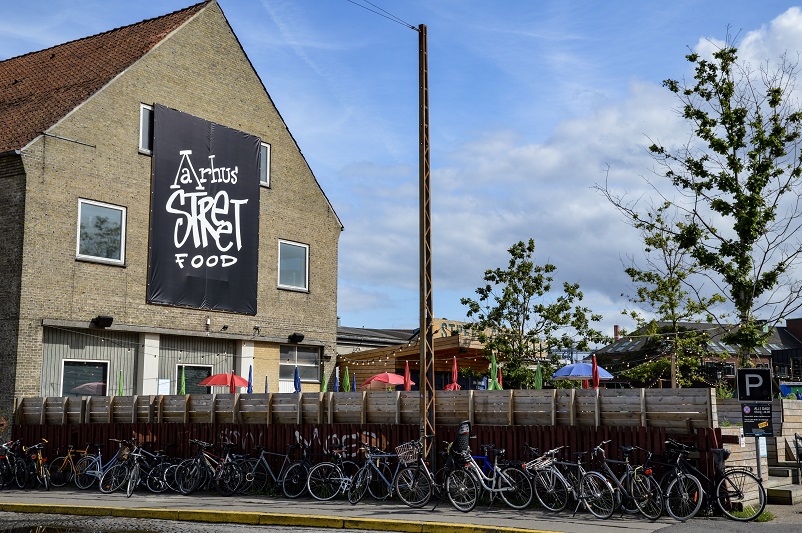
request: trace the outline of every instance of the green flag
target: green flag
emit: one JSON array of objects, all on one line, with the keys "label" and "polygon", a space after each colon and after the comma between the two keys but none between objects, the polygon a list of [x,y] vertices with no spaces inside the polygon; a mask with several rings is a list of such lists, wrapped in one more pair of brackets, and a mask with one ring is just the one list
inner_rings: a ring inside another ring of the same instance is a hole
[{"label": "green flag", "polygon": [[322,392],[327,392],[327,377],[325,371],[324,372],[323,377],[322,388]]},{"label": "green flag", "polygon": [[184,366],[181,367],[181,372],[179,384],[178,393],[180,395],[184,395],[186,394],[185,383],[185,373]]},{"label": "green flag", "polygon": [[495,354],[495,352],[491,352],[490,382],[488,386],[488,390],[503,390],[498,380],[498,369]]},{"label": "green flag", "polygon": [[349,375],[347,366],[345,369],[343,381],[343,391],[347,392],[351,390]]},{"label": "green flag", "polygon": [[542,380],[543,382],[542,372],[539,360],[536,369],[535,380],[534,385],[535,389],[539,390],[543,388],[543,385]]},{"label": "green flag", "polygon": [[118,387],[118,396],[123,396],[123,382],[122,384],[123,376],[123,372],[121,368],[119,372]]}]

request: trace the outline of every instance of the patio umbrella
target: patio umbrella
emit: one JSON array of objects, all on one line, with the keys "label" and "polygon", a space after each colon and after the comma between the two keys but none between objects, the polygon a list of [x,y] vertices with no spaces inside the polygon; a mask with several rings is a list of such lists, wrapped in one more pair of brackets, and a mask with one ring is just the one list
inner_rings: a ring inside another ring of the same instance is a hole
[{"label": "patio umbrella", "polygon": [[357,379],[355,371],[353,374],[352,385],[352,392],[356,392],[357,390]]},{"label": "patio umbrella", "polygon": [[294,393],[300,393],[301,391],[301,382],[299,372],[297,365],[296,364],[294,371]]},{"label": "patio umbrella", "polygon": [[177,394],[181,395],[185,395],[186,393],[185,378],[185,369],[183,365],[181,368],[181,373]]},{"label": "patio umbrella", "polygon": [[535,390],[539,390],[543,388],[543,379],[541,367],[539,361],[538,361],[536,369],[534,384]]},{"label": "patio umbrella", "polygon": [[458,377],[458,370],[456,357],[453,358],[452,373],[452,382],[444,387],[444,390],[458,390],[462,387],[457,383]]},{"label": "patio umbrella", "polygon": [[501,385],[498,380],[498,369],[496,360],[495,356],[495,352],[491,352],[490,382],[487,388],[489,390],[502,390]]},{"label": "patio umbrella", "polygon": [[327,376],[324,371],[323,377],[322,388],[322,392],[327,392]]},{"label": "patio umbrella", "polygon": [[118,385],[118,396],[123,396],[123,382],[122,384],[123,376],[123,372],[121,368],[119,372]]},{"label": "patio umbrella", "polygon": [[411,391],[411,387],[412,383],[410,375],[409,363],[407,360],[405,365],[404,382],[404,390],[407,391]]},{"label": "patio umbrella", "polygon": [[252,395],[253,391],[253,380],[252,369],[252,365],[249,365],[249,373],[248,378],[247,393]]},{"label": "patio umbrella", "polygon": [[349,375],[347,366],[345,369],[342,387],[343,385],[343,391],[347,392],[349,391],[351,387]]},{"label": "patio umbrella", "polygon": [[105,395],[106,391],[106,382],[88,382],[70,389],[70,392],[78,394],[91,395]]},{"label": "patio umbrella", "polygon": [[[565,379],[588,380],[593,379],[593,372],[592,365],[587,363],[573,363],[565,366],[557,370],[553,375],[553,379]],[[613,375],[598,365],[597,368],[599,379],[612,379]]]},{"label": "patio umbrella", "polygon": [[369,383],[374,382],[386,383],[392,385],[403,385],[405,381],[405,377],[394,373],[386,372],[372,376],[362,383],[362,386],[368,385]]},{"label": "patio umbrella", "polygon": [[501,368],[498,368],[498,380],[499,388],[502,389],[503,389],[502,370]]},{"label": "patio umbrella", "polygon": [[598,366],[595,353],[592,356],[592,384],[594,389],[599,389],[599,383],[600,379],[598,370]]},{"label": "patio umbrella", "polygon": [[264,391],[267,395],[268,391],[268,377],[266,374],[265,379],[265,386]]},{"label": "patio umbrella", "polygon": [[229,386],[229,393],[235,393],[237,387],[248,387],[248,381],[244,378],[235,374],[233,370],[231,373],[223,373],[211,375],[200,382],[199,385],[206,386]]},{"label": "patio umbrella", "polygon": [[333,392],[339,392],[340,387],[339,380],[339,368],[335,368],[335,380],[334,385]]}]

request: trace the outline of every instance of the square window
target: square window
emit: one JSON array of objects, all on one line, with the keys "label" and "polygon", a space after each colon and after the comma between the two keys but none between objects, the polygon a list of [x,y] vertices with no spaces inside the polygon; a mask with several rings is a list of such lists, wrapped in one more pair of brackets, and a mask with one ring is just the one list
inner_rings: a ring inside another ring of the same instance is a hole
[{"label": "square window", "polygon": [[152,153],[153,143],[153,130],[154,118],[153,107],[145,104],[141,104],[140,109],[140,126],[139,151],[143,153],[150,154]]},{"label": "square window", "polygon": [[184,374],[184,394],[209,394],[211,391],[211,387],[198,385],[203,380],[212,375],[212,366],[188,365],[177,365],[176,370],[176,394],[180,393],[182,370]]},{"label": "square window", "polygon": [[260,165],[259,169],[260,173],[260,184],[267,187],[270,187],[270,166],[271,146],[266,143],[261,143],[260,154]]},{"label": "square window", "polygon": [[283,381],[293,381],[296,366],[299,372],[299,376],[302,382],[320,382],[320,347],[297,346],[281,345],[280,350],[279,379]]},{"label": "square window", "polygon": [[124,264],[125,256],[125,238],[126,208],[79,198],[76,258],[113,264]]},{"label": "square window", "polygon": [[109,363],[105,361],[71,360],[63,360],[62,383],[62,396],[106,396],[108,389],[108,371]]},{"label": "square window", "polygon": [[279,241],[279,273],[278,286],[282,288],[306,291],[308,288],[308,255],[309,249],[308,245],[299,244],[286,241]]}]

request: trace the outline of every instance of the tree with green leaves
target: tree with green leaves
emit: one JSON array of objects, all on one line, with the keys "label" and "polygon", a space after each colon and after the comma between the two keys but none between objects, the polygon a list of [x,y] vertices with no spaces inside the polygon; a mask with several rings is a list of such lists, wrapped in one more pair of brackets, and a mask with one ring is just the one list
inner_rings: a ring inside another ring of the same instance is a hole
[{"label": "tree with green leaves", "polygon": [[551,349],[570,349],[587,350],[591,343],[602,343],[608,340],[592,326],[602,318],[581,305],[583,297],[578,284],[563,283],[561,293],[555,297],[552,288],[556,268],[553,264],[537,265],[534,261],[535,244],[533,238],[526,242],[520,241],[509,248],[510,259],[507,267],[487,270],[484,275],[484,285],[476,289],[477,299],[462,298],[460,302],[468,307],[467,316],[473,320],[471,327],[485,345],[485,353],[496,352],[502,363],[505,387],[532,388],[536,376],[532,366],[536,360],[547,357]]},{"label": "tree with green leaves", "polygon": [[756,70],[738,60],[737,50],[728,38],[726,44],[715,50],[709,59],[693,52],[685,57],[694,67],[693,80],[666,80],[663,85],[680,100],[680,115],[691,125],[692,135],[684,145],[674,148],[655,143],[649,148],[658,165],[657,174],[666,178],[679,194],[673,203],[684,212],[673,237],[681,250],[687,250],[702,274],[716,286],[715,291],[725,296],[735,313],[736,325],[721,340],[739,347],[739,366],[751,366],[751,355],[765,343],[771,328],[802,306],[802,285],[796,275],[802,249],[798,231],[802,225],[800,177],[802,173],[802,115],[792,98],[798,65],[782,57],[779,66],[770,68],[767,63]]}]

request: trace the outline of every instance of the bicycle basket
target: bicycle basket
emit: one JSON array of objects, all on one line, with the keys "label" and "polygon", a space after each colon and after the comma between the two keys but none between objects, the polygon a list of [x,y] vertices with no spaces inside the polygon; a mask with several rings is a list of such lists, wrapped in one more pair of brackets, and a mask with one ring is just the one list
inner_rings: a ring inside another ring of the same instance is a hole
[{"label": "bicycle basket", "polygon": [[452,452],[457,455],[468,450],[469,448],[470,428],[471,426],[469,421],[463,421],[458,426],[454,439],[452,447]]},{"label": "bicycle basket", "polygon": [[544,456],[533,460],[526,464],[526,468],[530,470],[538,470],[547,468],[551,466],[554,462],[554,458],[550,456]]},{"label": "bicycle basket", "polygon": [[399,460],[406,465],[414,463],[418,460],[418,453],[417,442],[413,441],[412,442],[404,443],[396,447],[395,450]]},{"label": "bicycle basket", "polygon": [[128,459],[129,455],[130,455],[131,451],[130,447],[124,444],[122,444],[120,448],[120,452],[119,459],[124,460]]}]

